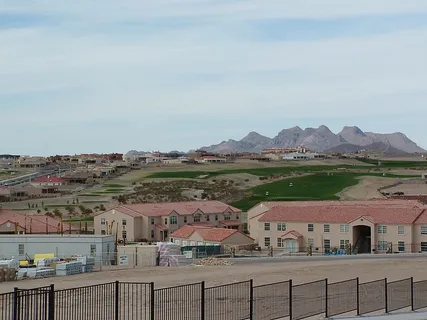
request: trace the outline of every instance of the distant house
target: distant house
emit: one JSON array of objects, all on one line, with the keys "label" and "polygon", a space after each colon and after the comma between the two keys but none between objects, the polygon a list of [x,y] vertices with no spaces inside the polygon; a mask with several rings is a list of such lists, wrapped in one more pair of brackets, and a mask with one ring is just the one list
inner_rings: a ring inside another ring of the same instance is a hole
[{"label": "distant house", "polygon": [[181,246],[201,246],[224,245],[243,245],[254,244],[254,240],[247,235],[235,229],[228,229],[213,227],[186,225],[177,230],[170,235],[170,241]]},{"label": "distant house", "polygon": [[189,201],[185,202],[155,203],[145,203],[120,205],[98,214],[94,218],[94,228],[96,234],[108,234],[111,226],[115,231],[117,227],[119,231],[119,239],[125,239],[128,241],[137,241],[144,239],[151,241],[163,241],[169,239],[169,235],[185,225],[201,225],[205,226],[241,230],[243,223],[241,217],[241,210],[219,201]]},{"label": "distant house", "polygon": [[0,208],[0,234],[46,234],[61,233],[59,232],[76,234],[79,230],[66,223],[62,223],[62,227],[60,221],[48,216],[42,215],[30,215],[11,210]]},{"label": "distant house", "polygon": [[67,181],[64,179],[56,176],[52,176],[48,175],[49,176],[44,176],[36,179],[31,182],[31,185],[36,186],[60,186],[66,184]]},{"label": "distant house", "polygon": [[359,253],[384,252],[392,248],[393,252],[427,252],[427,207],[418,201],[414,200],[380,199],[382,200],[354,201],[320,201],[278,202],[262,202],[248,210],[249,229],[250,235],[264,248],[272,246],[275,248],[290,252],[306,251],[307,246],[322,252],[330,251],[334,248],[345,249],[350,243]]},{"label": "distant house", "polygon": [[11,192],[9,187],[5,186],[0,186],[0,202],[2,202],[9,201],[9,200],[11,196]]},{"label": "distant house", "polygon": [[422,176],[423,179],[427,179],[427,173],[423,173]]}]

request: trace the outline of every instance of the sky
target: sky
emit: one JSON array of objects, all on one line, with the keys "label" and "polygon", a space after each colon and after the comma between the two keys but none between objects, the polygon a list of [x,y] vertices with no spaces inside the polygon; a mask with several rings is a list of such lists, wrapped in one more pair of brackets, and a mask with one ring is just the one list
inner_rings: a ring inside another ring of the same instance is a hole
[{"label": "sky", "polygon": [[55,0],[0,0],[0,153],[10,153],[36,155],[120,152],[131,150],[186,151],[230,139],[241,139],[251,130],[273,138],[282,129],[298,125],[303,128],[327,125],[335,134],[347,125],[356,125],[363,130],[382,133],[403,132],[422,147],[427,149],[427,0],[267,0],[77,0],[64,2]]}]

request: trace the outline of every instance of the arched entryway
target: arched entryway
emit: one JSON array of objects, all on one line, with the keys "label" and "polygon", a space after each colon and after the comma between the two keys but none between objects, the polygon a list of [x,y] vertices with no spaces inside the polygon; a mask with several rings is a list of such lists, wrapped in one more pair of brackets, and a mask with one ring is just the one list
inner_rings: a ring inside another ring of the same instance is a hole
[{"label": "arched entryway", "polygon": [[284,244],[284,250],[285,252],[289,252],[293,253],[298,251],[298,241],[296,239],[292,239],[288,238],[283,240]]},{"label": "arched entryway", "polygon": [[371,227],[369,226],[363,225],[353,226],[353,252],[360,253],[371,253],[371,240],[372,236],[371,231]]}]

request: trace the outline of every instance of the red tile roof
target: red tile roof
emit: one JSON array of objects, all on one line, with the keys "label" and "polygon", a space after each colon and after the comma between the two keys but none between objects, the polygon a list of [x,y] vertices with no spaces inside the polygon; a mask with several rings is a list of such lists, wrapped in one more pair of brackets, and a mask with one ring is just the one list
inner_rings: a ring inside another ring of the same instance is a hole
[{"label": "red tile roof", "polygon": [[296,236],[294,237],[299,238],[303,237],[302,234],[301,234],[298,232],[294,230],[291,230],[287,232],[280,237],[284,238],[289,235]]},{"label": "red tile roof", "polygon": [[244,235],[253,242],[253,239],[237,230],[233,229],[218,228],[212,227],[194,226],[186,225],[174,232],[169,236],[172,238],[187,238],[191,236],[195,231],[201,236],[204,241],[221,242],[233,235],[239,233]]},{"label": "red tile roof", "polygon": [[32,181],[35,183],[65,183],[66,181],[66,180],[56,176],[45,176],[38,178]]},{"label": "red tile roof", "polygon": [[222,220],[224,221],[219,221],[219,225],[220,224],[227,226],[237,226],[242,224],[243,223],[239,220]]},{"label": "red tile roof", "polygon": [[233,207],[219,201],[190,201],[188,202],[179,202],[157,203],[148,203],[132,204],[120,205],[112,209],[119,211],[123,213],[134,217],[143,216],[153,217],[158,216],[166,216],[174,212],[178,215],[183,216],[188,215],[192,215],[198,211],[200,211],[205,214],[223,213],[230,210],[235,213],[242,213],[240,209]]},{"label": "red tile roof", "polygon": [[409,200],[405,201],[397,200],[375,200],[373,201],[331,201],[299,202],[288,202],[285,204],[274,206],[269,210],[263,214],[259,221],[264,222],[294,222],[331,223],[348,223],[363,216],[373,223],[396,224],[411,224],[415,222],[424,215],[427,215],[427,207],[416,201]]},{"label": "red tile roof", "polygon": [[[26,229],[26,233],[30,233],[30,228],[32,233],[46,233],[46,228],[49,233],[58,233],[58,225],[60,221],[48,216],[42,215],[27,215],[16,211],[5,209],[0,209],[0,226],[8,222],[11,223],[17,223],[22,229]],[[70,229],[70,225],[67,223],[63,223],[63,230],[65,234]],[[71,226],[71,230],[74,231],[79,230],[76,228]]]},{"label": "red tile roof", "polygon": [[169,229],[168,228],[168,227],[163,224],[155,224],[155,227],[159,228],[159,229],[164,231]]}]

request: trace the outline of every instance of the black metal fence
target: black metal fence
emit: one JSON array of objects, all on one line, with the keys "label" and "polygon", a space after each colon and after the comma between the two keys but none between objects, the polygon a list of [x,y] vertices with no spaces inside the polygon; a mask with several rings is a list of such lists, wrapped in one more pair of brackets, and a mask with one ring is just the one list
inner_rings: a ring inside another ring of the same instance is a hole
[{"label": "black metal fence", "polygon": [[54,285],[31,289],[21,289],[15,288],[14,292],[0,294],[0,319],[9,320],[152,320],[247,320],[304,319],[322,314],[328,317],[345,314],[350,315],[362,315],[375,312],[383,312],[387,313],[405,309],[412,311],[427,307],[427,280],[416,282],[411,278],[390,282],[384,279],[359,284],[359,278],[329,284],[326,279],[303,284],[293,285],[292,280],[262,285],[254,286],[253,280],[206,288],[204,282],[164,288],[154,288],[154,283],[146,283],[114,282],[97,285],[55,291]]}]

